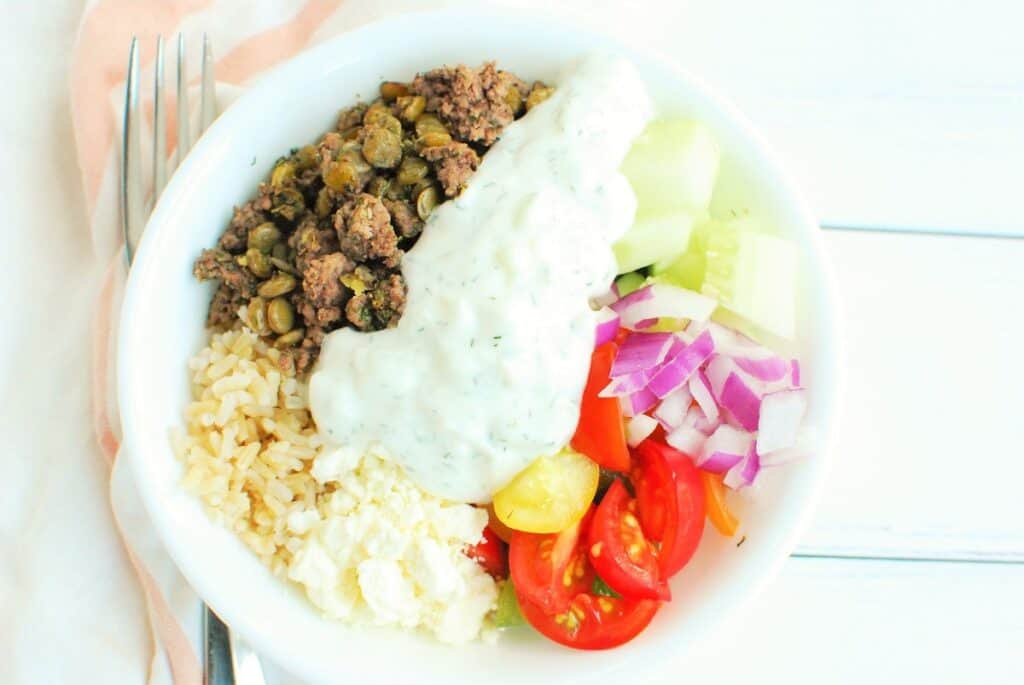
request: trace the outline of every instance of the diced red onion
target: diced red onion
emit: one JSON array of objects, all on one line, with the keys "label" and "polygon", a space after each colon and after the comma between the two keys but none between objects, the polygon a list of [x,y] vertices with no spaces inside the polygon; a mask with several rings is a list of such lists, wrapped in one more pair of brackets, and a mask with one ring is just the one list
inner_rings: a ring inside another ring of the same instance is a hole
[{"label": "diced red onion", "polygon": [[716,350],[719,354],[735,357],[746,357],[755,359],[765,357],[776,356],[773,352],[742,334],[713,321],[708,321],[705,326],[715,340]]},{"label": "diced red onion", "polygon": [[712,434],[723,422],[719,413],[719,417],[713,420],[706,416],[699,406],[694,406],[690,411],[684,422],[685,423],[694,427],[707,435]]},{"label": "diced red onion", "polygon": [[669,431],[681,425],[692,400],[690,390],[684,386],[666,396],[654,411],[653,415]]},{"label": "diced red onion", "polygon": [[708,438],[705,434],[697,430],[693,426],[681,425],[666,434],[665,440],[670,445],[695,461],[699,457]]},{"label": "diced red onion", "polygon": [[689,392],[697,403],[707,418],[713,421],[719,420],[719,410],[713,396],[710,383],[706,375],[702,369],[698,369],[696,373],[691,376],[688,383]]},{"label": "diced red onion", "polygon": [[637,414],[631,418],[627,423],[626,430],[627,442],[630,447],[636,447],[654,431],[658,424],[657,420],[645,414]]},{"label": "diced red onion", "polygon": [[627,336],[623,341],[613,362],[610,373],[613,378],[638,371],[644,371],[654,368],[665,360],[667,353],[673,342],[673,335],[669,333],[640,333],[634,332]]},{"label": "diced red onion", "polygon": [[709,455],[701,462],[700,467],[703,470],[719,474],[725,473],[744,459],[744,455],[723,452],[719,451],[715,451]]},{"label": "diced red onion", "polygon": [[723,386],[719,400],[721,407],[727,410],[734,420],[747,430],[752,432],[758,429],[761,399],[759,395],[736,373],[731,373],[727,378]]},{"label": "diced red onion", "polygon": [[622,311],[636,304],[651,299],[654,295],[651,284],[640,288],[623,297],[609,306],[621,315]]},{"label": "diced red onion", "polygon": [[605,306],[600,309],[596,314],[597,325],[595,331],[595,347],[611,341],[615,338],[619,327],[619,316],[616,312]]},{"label": "diced red onion", "polygon": [[712,462],[711,467],[705,469],[722,468],[716,473],[721,473],[738,463],[750,452],[753,444],[753,438],[750,434],[723,423],[706,439],[696,464],[699,468],[704,469],[707,462]]},{"label": "diced red onion", "polygon": [[796,389],[769,393],[761,400],[757,442],[757,451],[761,454],[769,454],[776,451],[792,447],[796,442],[800,425],[807,407],[806,390]]},{"label": "diced red onion", "polygon": [[649,318],[637,322],[631,327],[635,330],[639,331],[648,329],[653,327],[658,324],[659,318]]},{"label": "diced red onion", "polygon": [[621,408],[625,416],[630,417],[646,412],[650,409],[657,403],[658,399],[650,390],[645,388],[629,395],[624,395],[619,398]]},{"label": "diced red onion", "polygon": [[598,397],[617,397],[631,394],[646,388],[650,379],[649,371],[641,370],[613,378],[607,386],[598,393]]},{"label": "diced red onion", "polygon": [[[623,326],[634,328],[637,323],[647,319],[664,317],[678,319],[687,319],[699,321],[706,321],[718,304],[712,299],[692,291],[662,283],[647,286],[628,295],[611,306],[622,315]],[[646,293],[634,299],[635,294]]]},{"label": "diced red onion", "polygon": [[756,478],[760,470],[760,458],[756,450],[752,445],[744,458],[727,472],[723,480],[724,485],[733,489],[739,489],[751,485]]},{"label": "diced red onion", "polygon": [[801,371],[799,361],[795,358],[791,360],[791,384],[795,387],[801,387]]},{"label": "diced red onion", "polygon": [[705,332],[698,336],[690,345],[686,345],[671,359],[667,361],[662,366],[651,378],[648,388],[659,398],[663,398],[685,384],[689,379],[710,356],[714,351],[714,344],[710,335]]},{"label": "diced red onion", "polygon": [[781,380],[790,372],[791,366],[784,360],[775,356],[761,358],[739,357],[734,358],[735,363],[744,371],[760,381],[770,382]]}]

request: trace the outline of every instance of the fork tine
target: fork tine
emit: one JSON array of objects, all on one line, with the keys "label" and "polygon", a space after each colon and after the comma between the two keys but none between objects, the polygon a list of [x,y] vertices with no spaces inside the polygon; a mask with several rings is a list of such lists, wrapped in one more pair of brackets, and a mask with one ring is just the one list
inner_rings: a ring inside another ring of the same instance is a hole
[{"label": "fork tine", "polygon": [[129,62],[125,90],[125,106],[123,124],[121,172],[121,200],[122,226],[125,242],[126,257],[129,265],[133,259],[136,245],[145,220],[142,196],[141,168],[140,149],[138,83],[138,68],[139,60],[137,39],[133,37],[129,53]]},{"label": "fork tine", "polygon": [[163,41],[162,36],[158,35],[156,48],[154,90],[153,160],[153,175],[154,181],[153,198],[154,204],[161,194],[166,182],[166,141],[165,118],[164,62]]},{"label": "fork tine", "polygon": [[191,146],[189,119],[187,72],[186,67],[185,42],[183,34],[179,33],[177,43],[177,156],[177,166],[181,164]]},{"label": "fork tine", "polygon": [[199,135],[203,133],[212,122],[216,115],[213,77],[212,52],[208,35],[204,33],[203,38],[203,43],[201,77],[201,93]]}]

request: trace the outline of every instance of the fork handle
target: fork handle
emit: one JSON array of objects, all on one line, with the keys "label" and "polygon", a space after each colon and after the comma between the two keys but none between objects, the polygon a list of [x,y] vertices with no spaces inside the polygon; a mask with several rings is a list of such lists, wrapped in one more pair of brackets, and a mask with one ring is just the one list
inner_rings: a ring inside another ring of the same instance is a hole
[{"label": "fork handle", "polygon": [[236,685],[234,669],[231,642],[227,626],[218,618],[208,606],[204,604],[203,611],[203,629],[204,643],[203,647],[204,671],[204,685]]}]

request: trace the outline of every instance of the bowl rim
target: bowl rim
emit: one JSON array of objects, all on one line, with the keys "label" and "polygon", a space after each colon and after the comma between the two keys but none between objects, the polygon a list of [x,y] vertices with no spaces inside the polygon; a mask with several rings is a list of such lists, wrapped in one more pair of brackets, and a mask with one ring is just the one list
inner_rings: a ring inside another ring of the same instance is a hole
[{"label": "bowl rim", "polygon": [[[770,145],[736,107],[689,70],[648,47],[622,41],[603,32],[580,26],[543,12],[494,7],[469,9],[466,5],[408,12],[383,18],[336,35],[296,55],[262,74],[201,136],[171,179],[147,222],[124,292],[117,343],[117,398],[120,409],[124,448],[139,495],[162,543],[178,569],[201,598],[216,609],[223,606],[216,589],[205,580],[197,564],[190,561],[186,542],[173,532],[169,514],[159,507],[147,487],[139,454],[146,438],[138,428],[131,375],[131,324],[146,297],[139,276],[154,259],[155,233],[171,229],[165,218],[169,203],[193,168],[200,164],[205,152],[230,130],[236,117],[276,84],[335,54],[341,45],[375,32],[425,19],[437,22],[446,18],[464,23],[501,21],[522,25],[540,21],[625,55],[655,63],[674,77],[676,87],[687,87],[721,113],[723,120],[756,148],[779,189],[773,194],[780,194],[798,217],[817,273],[814,279],[829,315],[823,325],[830,342],[834,366],[831,386],[822,389],[827,407],[821,452],[813,457],[821,462],[793,524],[756,580],[733,592],[723,614],[697,635],[701,643],[751,607],[754,599],[774,579],[811,521],[833,464],[836,433],[844,395],[846,357],[835,275],[818,223],[803,194]],[[259,619],[227,615],[241,626],[240,632],[259,650],[294,673],[316,680],[324,674],[278,650],[266,628],[261,628]],[[666,645],[656,642],[644,652],[664,658],[650,663],[667,663]]]}]

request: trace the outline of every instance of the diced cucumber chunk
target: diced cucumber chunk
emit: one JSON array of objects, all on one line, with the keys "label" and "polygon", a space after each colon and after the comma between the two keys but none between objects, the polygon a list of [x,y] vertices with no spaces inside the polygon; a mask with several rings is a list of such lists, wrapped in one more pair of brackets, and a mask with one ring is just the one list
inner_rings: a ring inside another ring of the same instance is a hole
[{"label": "diced cucumber chunk", "polygon": [[699,122],[687,119],[671,118],[654,120],[634,143],[621,168],[636,193],[639,213],[659,213],[685,211],[698,218],[708,210],[718,172],[720,159],[719,150],[709,130]]},{"label": "diced cucumber chunk", "polygon": [[789,241],[761,231],[757,221],[744,217],[727,222],[713,221],[701,225],[694,231],[687,251],[671,264],[656,264],[652,271],[655,278],[701,292],[716,299],[721,305],[714,318],[728,321],[730,325],[763,342],[768,335],[792,340],[795,324],[796,282],[798,258],[795,248]]},{"label": "diced cucumber chunk", "polygon": [[720,305],[767,332],[788,339],[793,338],[795,325],[796,280],[798,263],[796,250],[790,242],[775,236],[748,230],[739,230],[730,224],[725,224],[707,235],[706,267],[701,291],[719,301]]},{"label": "diced cucumber chunk", "polygon": [[630,272],[657,262],[673,260],[686,250],[693,223],[692,216],[681,211],[665,214],[638,214],[631,229],[613,245],[619,273]]},{"label": "diced cucumber chunk", "polygon": [[639,289],[644,285],[646,280],[645,276],[640,273],[633,271],[622,275],[617,278],[615,283],[618,294],[620,298],[625,296]]}]

